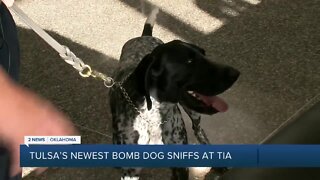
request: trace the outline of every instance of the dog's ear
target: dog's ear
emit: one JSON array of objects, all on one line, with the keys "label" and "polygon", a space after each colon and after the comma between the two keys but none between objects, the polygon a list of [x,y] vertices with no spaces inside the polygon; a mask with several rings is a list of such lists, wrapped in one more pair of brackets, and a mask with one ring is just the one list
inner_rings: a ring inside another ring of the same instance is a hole
[{"label": "dog's ear", "polygon": [[[147,68],[145,72],[144,81],[144,88],[146,93],[146,97],[148,110],[150,110],[152,107],[152,103],[150,97],[150,90],[154,90],[152,89],[155,88],[158,90],[161,88],[165,87],[165,83],[161,81],[164,78],[161,78],[164,72],[164,69],[162,65],[160,60],[156,60],[158,59],[151,54],[144,58],[148,59],[148,64]],[[161,85],[161,87],[160,88],[159,86],[159,82]]]},{"label": "dog's ear", "polygon": [[148,111],[149,110],[152,108],[152,102],[150,96],[150,91],[149,93],[150,87],[150,70],[154,60],[150,54],[149,54],[145,56],[139,64],[135,71],[136,74],[140,82],[139,84],[144,86],[138,88],[142,91],[146,99]]}]

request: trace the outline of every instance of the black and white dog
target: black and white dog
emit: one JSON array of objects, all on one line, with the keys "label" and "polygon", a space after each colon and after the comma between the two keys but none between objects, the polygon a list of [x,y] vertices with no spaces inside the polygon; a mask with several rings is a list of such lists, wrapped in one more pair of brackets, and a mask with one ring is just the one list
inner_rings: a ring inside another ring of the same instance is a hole
[{"label": "black and white dog", "polygon": [[[152,36],[152,29],[159,9],[154,9],[151,13],[147,20],[141,37],[134,38],[125,43],[123,47],[120,59],[120,65],[115,78],[116,82],[122,82],[123,89],[118,86],[114,86],[110,91],[110,102],[113,119],[113,144],[187,144],[187,134],[184,122],[178,104],[183,107],[193,122],[193,127],[196,136],[200,143],[207,144],[209,142],[200,126],[200,113],[211,115],[218,112],[223,112],[227,110],[227,104],[220,98],[216,96],[231,87],[237,79],[240,73],[235,69],[229,66],[215,63],[207,59],[203,49],[195,45],[177,40],[166,43]],[[122,179],[139,179],[140,168],[124,168]],[[188,179],[189,175],[188,168],[173,168],[173,174],[172,179]]]}]

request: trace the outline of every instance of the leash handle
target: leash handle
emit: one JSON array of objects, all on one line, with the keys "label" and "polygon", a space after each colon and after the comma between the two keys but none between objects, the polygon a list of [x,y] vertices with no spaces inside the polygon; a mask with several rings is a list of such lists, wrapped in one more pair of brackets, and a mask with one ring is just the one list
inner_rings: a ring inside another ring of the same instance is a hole
[{"label": "leash handle", "polygon": [[54,39],[48,34],[39,26],[22,11],[19,7],[14,4],[10,7],[9,7],[22,21],[31,28],[43,39],[53,48],[60,54],[66,54],[66,52],[65,48]]},{"label": "leash handle", "polygon": [[83,61],[75,56],[75,54],[67,47],[62,45],[58,42],[46,32],[38,25],[23,12],[19,7],[14,4],[9,8],[27,25],[37,34],[54,49],[55,49],[66,62],[71,65],[80,72],[81,76],[86,77],[82,72],[86,67]]},{"label": "leash handle", "polygon": [[80,75],[83,77],[92,77],[97,78],[104,81],[104,85],[108,88],[112,87],[115,84],[113,79],[110,77],[100,72],[93,70],[92,70],[90,66],[86,64],[79,58],[66,46],[62,45],[58,42],[45,31],[31,19],[17,6],[14,4],[9,8],[27,25],[46,42],[54,49],[58,52],[61,58],[67,63],[71,65],[77,70],[78,70]]}]

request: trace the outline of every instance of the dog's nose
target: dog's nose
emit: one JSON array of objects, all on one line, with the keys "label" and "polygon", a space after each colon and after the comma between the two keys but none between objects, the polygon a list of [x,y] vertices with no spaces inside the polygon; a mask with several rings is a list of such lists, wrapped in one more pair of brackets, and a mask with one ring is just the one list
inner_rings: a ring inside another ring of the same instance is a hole
[{"label": "dog's nose", "polygon": [[226,73],[227,78],[230,83],[231,83],[235,82],[238,78],[240,74],[240,73],[239,71],[235,69],[230,67],[231,68],[227,68]]}]

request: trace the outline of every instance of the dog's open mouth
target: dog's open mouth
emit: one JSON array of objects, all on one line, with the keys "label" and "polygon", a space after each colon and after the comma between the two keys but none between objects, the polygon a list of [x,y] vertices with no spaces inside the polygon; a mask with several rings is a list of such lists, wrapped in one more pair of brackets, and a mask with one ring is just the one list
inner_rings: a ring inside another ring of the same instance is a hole
[{"label": "dog's open mouth", "polygon": [[228,106],[226,102],[221,98],[217,96],[208,96],[198,93],[194,91],[187,91],[190,96],[194,99],[195,99],[200,102],[204,105],[208,107],[212,108],[219,112],[226,112],[228,108]]}]

